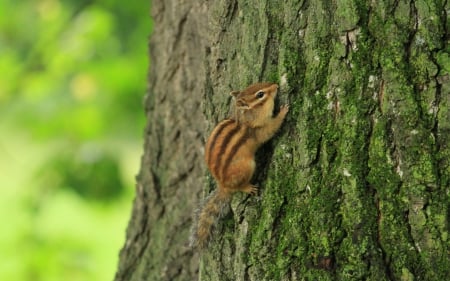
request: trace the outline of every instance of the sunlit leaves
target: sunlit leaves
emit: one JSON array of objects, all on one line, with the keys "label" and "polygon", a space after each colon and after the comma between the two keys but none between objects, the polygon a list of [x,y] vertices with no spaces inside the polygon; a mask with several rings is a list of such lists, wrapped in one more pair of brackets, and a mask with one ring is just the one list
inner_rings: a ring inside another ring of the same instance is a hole
[{"label": "sunlit leaves", "polygon": [[111,280],[115,270],[118,252],[122,244],[131,201],[134,177],[137,172],[143,127],[145,120],[141,102],[145,93],[148,64],[147,41],[150,31],[149,2],[124,3],[113,0],[84,1],[80,0],[0,0],[0,151],[2,155],[0,162],[0,207],[1,215],[8,213],[2,220],[6,221],[15,220],[0,233],[0,256],[5,262],[0,267],[0,280]]}]

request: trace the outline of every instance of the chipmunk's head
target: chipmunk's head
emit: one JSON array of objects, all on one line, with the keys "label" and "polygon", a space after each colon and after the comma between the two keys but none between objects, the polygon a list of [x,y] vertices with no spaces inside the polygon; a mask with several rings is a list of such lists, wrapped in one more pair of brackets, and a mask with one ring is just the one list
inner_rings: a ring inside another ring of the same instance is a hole
[{"label": "chipmunk's head", "polygon": [[235,101],[236,111],[236,118],[242,121],[257,121],[254,119],[264,119],[269,118],[273,115],[274,101],[277,94],[278,85],[273,83],[256,83],[251,85],[245,89],[241,91],[234,91],[229,94],[234,97]]}]

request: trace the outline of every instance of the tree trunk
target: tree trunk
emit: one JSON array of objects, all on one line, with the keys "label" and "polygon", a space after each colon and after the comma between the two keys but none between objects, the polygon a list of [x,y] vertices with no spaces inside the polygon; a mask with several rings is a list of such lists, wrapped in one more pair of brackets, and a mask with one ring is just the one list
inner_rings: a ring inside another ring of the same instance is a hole
[{"label": "tree trunk", "polygon": [[[145,136],[145,150],[137,182],[136,197],[116,280],[197,280],[244,280],[446,280],[450,274],[450,53],[450,21],[447,14],[450,10],[448,1],[233,1],[193,1],[153,0],[154,31],[150,45],[151,68],[149,79],[149,93],[145,102],[148,124]],[[228,93],[258,81],[276,82],[280,84],[279,104],[289,103],[291,108],[286,121],[277,137],[261,148],[257,155],[258,166],[253,182],[261,187],[257,197],[240,194],[234,196],[230,212],[217,226],[209,248],[200,254],[187,247],[192,212],[200,200],[215,187],[205,170],[202,147],[205,139],[215,124],[227,115],[230,101]]]}]

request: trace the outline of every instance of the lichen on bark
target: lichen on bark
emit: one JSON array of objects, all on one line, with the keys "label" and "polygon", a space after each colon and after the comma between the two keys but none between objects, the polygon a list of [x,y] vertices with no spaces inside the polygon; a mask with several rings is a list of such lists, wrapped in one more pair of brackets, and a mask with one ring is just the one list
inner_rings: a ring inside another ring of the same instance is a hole
[{"label": "lichen on bark", "polygon": [[[263,5],[246,5],[235,1],[235,12],[243,25],[222,26],[223,32],[240,40],[231,42],[231,46],[247,46],[251,41],[260,48],[249,47],[232,56],[223,54],[230,68],[244,74],[238,84],[250,82],[247,77],[265,79],[276,77],[282,86],[280,101],[292,103],[290,115],[280,135],[263,148],[258,157],[262,162],[255,180],[263,186],[260,198],[235,197],[227,226],[232,225],[232,229],[222,228],[220,236],[225,235],[228,241],[219,236],[210,251],[204,254],[201,274],[209,281],[219,277],[240,280],[410,280],[436,280],[448,273],[448,221],[448,194],[442,194],[449,188],[442,185],[442,179],[448,183],[446,168],[439,162],[447,144],[437,141],[441,127],[437,127],[440,111],[435,109],[443,104],[443,78],[449,74],[439,73],[436,54],[449,47],[442,40],[447,36],[442,1],[430,4],[400,2],[392,4],[361,1],[344,1],[337,6],[327,5],[323,2],[290,2],[268,1]],[[233,81],[233,73],[219,72],[221,79]],[[214,257],[225,251],[233,255],[221,260]],[[259,27],[248,34],[246,24]],[[207,274],[211,268],[219,268],[215,276]],[[222,46],[219,40],[215,45],[218,50]],[[439,264],[440,272],[431,270]],[[210,56],[207,61],[214,62],[215,56]],[[222,268],[234,268],[222,273]],[[255,71],[254,66],[263,67]]]}]

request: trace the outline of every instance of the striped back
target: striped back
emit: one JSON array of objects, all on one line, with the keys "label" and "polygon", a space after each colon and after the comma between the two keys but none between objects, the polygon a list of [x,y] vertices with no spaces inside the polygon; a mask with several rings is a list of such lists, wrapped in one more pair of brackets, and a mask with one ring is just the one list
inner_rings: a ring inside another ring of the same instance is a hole
[{"label": "striped back", "polygon": [[217,125],[211,134],[207,142],[205,149],[205,160],[208,167],[213,176],[220,182],[222,182],[224,177],[225,172],[233,159],[239,152],[250,136],[248,127],[231,119],[225,119]]}]

